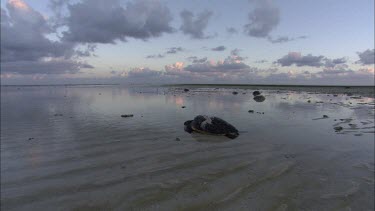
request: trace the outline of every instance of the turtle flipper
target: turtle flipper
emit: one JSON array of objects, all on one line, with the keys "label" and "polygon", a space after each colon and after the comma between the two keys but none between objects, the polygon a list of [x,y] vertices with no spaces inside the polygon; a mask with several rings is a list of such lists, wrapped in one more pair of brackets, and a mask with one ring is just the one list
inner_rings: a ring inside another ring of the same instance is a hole
[{"label": "turtle flipper", "polygon": [[238,137],[240,135],[237,133],[227,133],[229,134],[225,134],[225,136],[231,139],[234,139]]},{"label": "turtle flipper", "polygon": [[184,125],[184,130],[189,133],[192,133],[193,131],[192,127],[191,126],[191,122],[192,124],[193,120],[189,120],[185,122]]}]

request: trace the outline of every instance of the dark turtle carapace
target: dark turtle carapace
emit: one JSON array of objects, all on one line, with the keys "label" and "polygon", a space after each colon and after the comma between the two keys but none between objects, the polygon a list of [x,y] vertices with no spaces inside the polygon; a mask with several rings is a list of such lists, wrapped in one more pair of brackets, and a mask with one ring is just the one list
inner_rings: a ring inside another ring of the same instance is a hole
[{"label": "dark turtle carapace", "polygon": [[210,117],[201,115],[197,115],[193,120],[186,121],[184,124],[184,130],[189,133],[196,132],[204,134],[216,135],[220,135],[225,136],[232,139],[238,137],[239,133],[237,129],[233,126],[227,122],[217,117]]}]

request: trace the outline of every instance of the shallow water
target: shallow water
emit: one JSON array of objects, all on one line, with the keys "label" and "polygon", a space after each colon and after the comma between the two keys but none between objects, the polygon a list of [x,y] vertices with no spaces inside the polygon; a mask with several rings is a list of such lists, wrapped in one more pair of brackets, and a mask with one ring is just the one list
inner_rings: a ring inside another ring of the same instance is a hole
[{"label": "shallow water", "polygon": [[[234,88],[192,87],[188,93],[180,87],[67,86],[21,87],[1,87],[1,210],[351,210],[374,210],[374,98],[343,94],[306,90],[302,89],[295,91],[273,88],[261,90],[266,98],[265,102],[254,102],[251,88]],[[215,115],[235,125],[240,132],[240,136],[233,140],[224,137],[185,133],[183,129],[183,123],[199,114]],[[121,114],[134,114],[133,118],[122,118]],[[343,127],[342,131],[334,131],[337,126]]]}]

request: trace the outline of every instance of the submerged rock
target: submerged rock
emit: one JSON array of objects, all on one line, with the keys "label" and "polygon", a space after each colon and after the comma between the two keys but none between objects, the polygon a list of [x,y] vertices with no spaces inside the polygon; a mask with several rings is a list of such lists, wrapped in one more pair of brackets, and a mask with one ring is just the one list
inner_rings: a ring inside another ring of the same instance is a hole
[{"label": "submerged rock", "polygon": [[254,91],[253,94],[255,96],[257,96],[261,94],[259,91]]},{"label": "submerged rock", "polygon": [[130,117],[133,117],[135,115],[131,114],[125,114],[123,115],[120,116],[124,118]]},{"label": "submerged rock", "polygon": [[232,139],[238,137],[239,133],[237,129],[233,126],[227,122],[217,117],[212,116],[212,117],[200,115],[197,115],[193,120],[189,120],[184,123],[184,130],[189,133],[196,132],[204,134],[219,135],[225,136]]},{"label": "submerged rock", "polygon": [[260,95],[256,96],[253,98],[256,102],[261,102],[265,101],[266,98],[264,96]]}]

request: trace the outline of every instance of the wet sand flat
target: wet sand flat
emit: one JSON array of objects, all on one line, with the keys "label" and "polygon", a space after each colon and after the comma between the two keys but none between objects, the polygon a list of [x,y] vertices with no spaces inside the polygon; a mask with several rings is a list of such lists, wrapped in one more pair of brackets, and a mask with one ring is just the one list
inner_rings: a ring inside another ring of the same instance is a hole
[{"label": "wet sand flat", "polygon": [[[375,103],[373,87],[287,87],[194,85],[174,86],[10,86],[1,88],[1,210],[374,210],[374,142],[375,126],[374,121]],[[232,140],[224,137],[185,133],[183,123],[200,114],[218,116],[234,125],[240,132],[239,137]],[[266,99],[262,102],[256,102],[251,93],[258,89]],[[135,115],[126,119],[120,116],[129,114]]]}]

